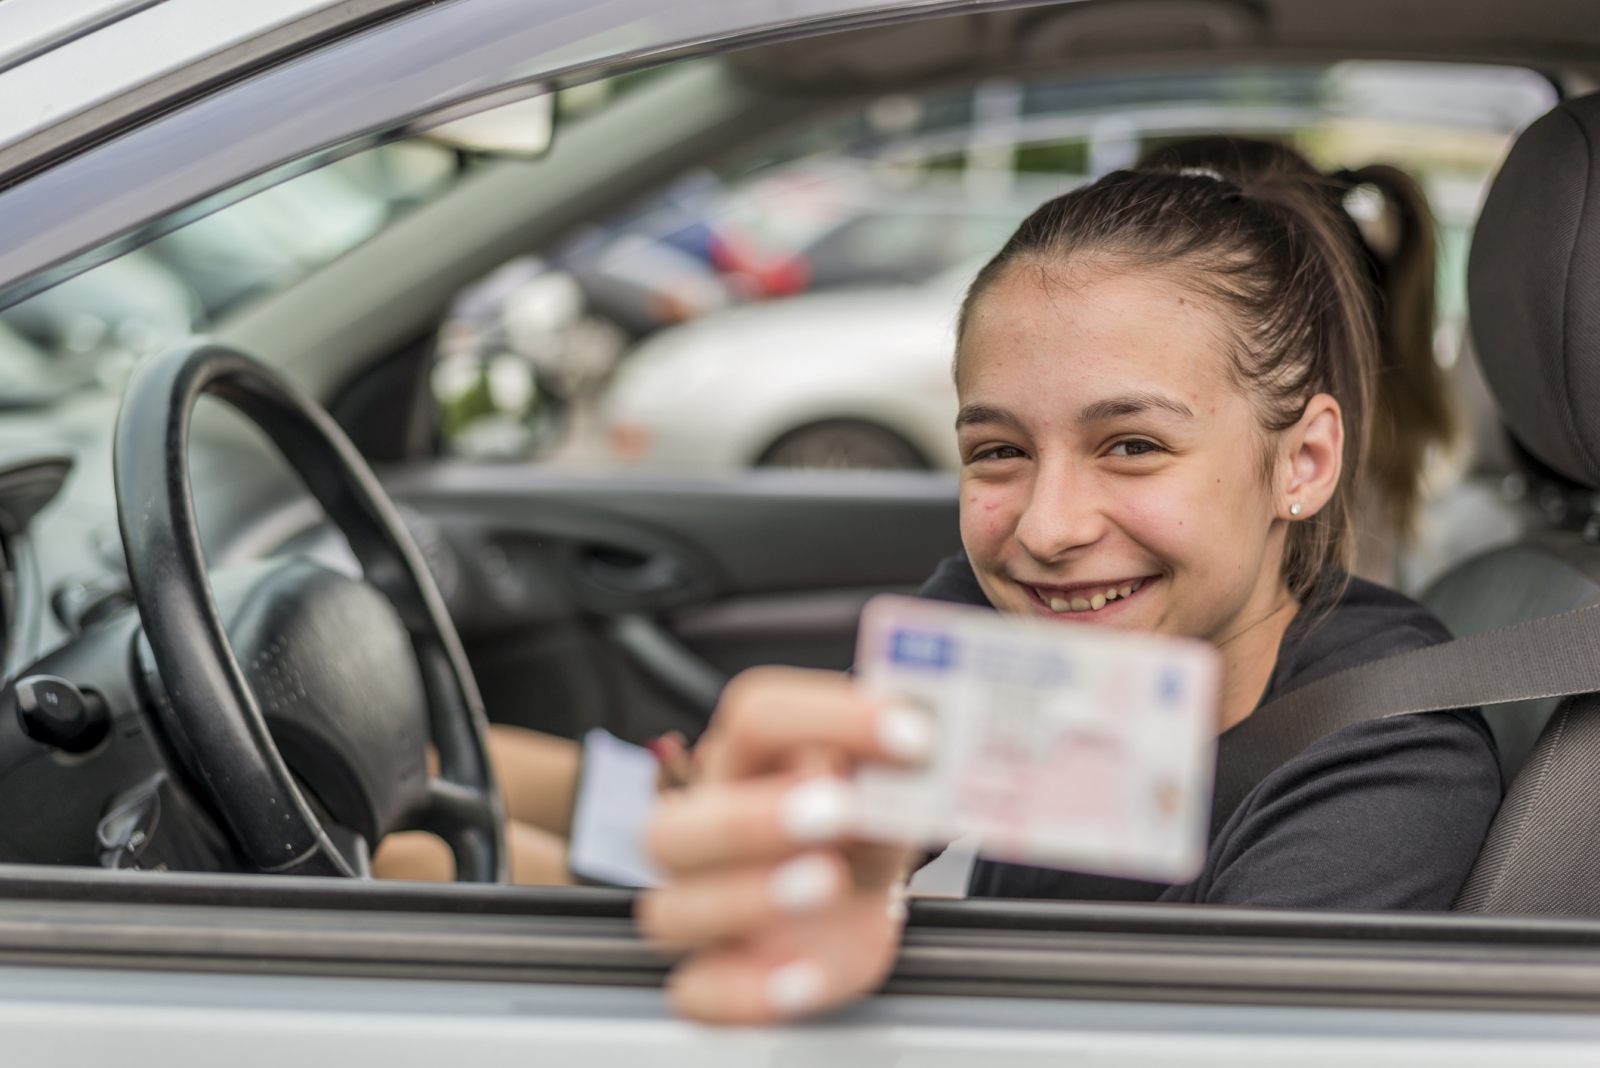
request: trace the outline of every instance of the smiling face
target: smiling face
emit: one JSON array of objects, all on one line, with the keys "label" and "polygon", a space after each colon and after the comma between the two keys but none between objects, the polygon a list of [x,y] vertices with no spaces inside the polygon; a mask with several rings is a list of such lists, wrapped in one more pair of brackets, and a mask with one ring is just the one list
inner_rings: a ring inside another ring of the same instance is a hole
[{"label": "smiling face", "polygon": [[979,581],[991,602],[1002,611],[1201,638],[1223,645],[1258,624],[1295,609],[1280,573],[1289,518],[1311,516],[1326,502],[1337,482],[1342,438],[1337,403],[1319,394],[1295,428],[1268,436],[1231,369],[1226,311],[1175,282],[1172,274],[1063,265],[1042,276],[1036,265],[1020,264],[1005,272],[978,297],[967,320],[959,366],[962,538]]}]

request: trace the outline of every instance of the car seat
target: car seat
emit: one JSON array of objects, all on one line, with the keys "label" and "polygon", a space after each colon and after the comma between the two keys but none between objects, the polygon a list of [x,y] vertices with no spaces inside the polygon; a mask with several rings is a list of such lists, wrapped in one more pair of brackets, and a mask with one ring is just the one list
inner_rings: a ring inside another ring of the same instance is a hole
[{"label": "car seat", "polygon": [[[1468,274],[1469,309],[1475,349],[1508,431],[1534,458],[1589,491],[1600,487],[1600,93],[1564,102],[1529,127],[1517,140],[1487,198],[1474,235]],[[1486,707],[1510,788],[1455,908],[1466,911],[1600,915],[1600,694]],[[1459,638],[1600,602],[1600,544],[1581,533],[1550,531],[1477,556],[1440,577],[1422,597]]]}]

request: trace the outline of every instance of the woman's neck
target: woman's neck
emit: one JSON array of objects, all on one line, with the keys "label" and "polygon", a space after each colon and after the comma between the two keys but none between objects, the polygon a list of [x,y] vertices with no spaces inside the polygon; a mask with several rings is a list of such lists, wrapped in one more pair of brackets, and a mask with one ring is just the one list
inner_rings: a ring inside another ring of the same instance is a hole
[{"label": "woman's neck", "polygon": [[1284,635],[1301,606],[1285,589],[1280,588],[1265,603],[1253,605],[1242,614],[1239,628],[1217,642],[1217,647],[1223,658],[1224,682],[1219,708],[1219,734],[1251,716],[1270,681]]}]

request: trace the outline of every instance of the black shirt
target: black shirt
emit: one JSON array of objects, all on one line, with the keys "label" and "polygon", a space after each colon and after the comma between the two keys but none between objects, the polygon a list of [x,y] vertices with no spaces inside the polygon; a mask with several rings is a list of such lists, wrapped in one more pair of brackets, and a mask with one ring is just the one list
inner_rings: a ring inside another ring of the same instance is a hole
[{"label": "black shirt", "polygon": [[[1195,881],[1175,887],[980,859],[968,885],[972,896],[1096,900],[1146,900],[1300,908],[1448,910],[1466,879],[1502,798],[1502,783],[1493,737],[1476,709],[1370,720],[1330,733],[1269,775],[1243,801],[1211,841],[1205,868]],[[1261,704],[1321,677],[1360,664],[1450,640],[1449,631],[1426,608],[1394,591],[1352,578],[1334,603],[1319,609],[1303,609],[1286,633]],[[990,607],[964,555],[946,559],[918,594],[928,598]],[[1337,590],[1344,576],[1330,575],[1321,588]]]}]

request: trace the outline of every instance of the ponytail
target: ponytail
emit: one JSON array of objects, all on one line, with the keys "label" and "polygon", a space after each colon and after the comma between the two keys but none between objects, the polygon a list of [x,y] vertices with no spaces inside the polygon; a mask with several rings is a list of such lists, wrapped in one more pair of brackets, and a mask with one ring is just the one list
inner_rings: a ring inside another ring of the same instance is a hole
[{"label": "ponytail", "polygon": [[[1404,538],[1414,533],[1428,448],[1451,445],[1458,425],[1446,379],[1434,355],[1435,297],[1435,229],[1427,198],[1414,178],[1392,166],[1372,165],[1355,171],[1341,170],[1321,184],[1340,214],[1366,266],[1378,329],[1378,348],[1368,425],[1367,474],[1382,496],[1389,526]],[[1218,136],[1190,139],[1153,149],[1135,167],[1142,170],[1208,169],[1242,185],[1249,185],[1269,174],[1291,172],[1309,180],[1322,176],[1304,156],[1280,142]],[[1381,202],[1367,212],[1351,195],[1371,190]]]},{"label": "ponytail", "polygon": [[1425,194],[1414,179],[1394,167],[1376,165],[1336,174],[1352,191],[1371,186],[1384,200],[1378,218],[1358,220],[1379,297],[1379,364],[1371,423],[1370,476],[1384,496],[1391,526],[1403,535],[1413,534],[1428,447],[1447,446],[1454,441],[1458,426],[1445,376],[1434,355],[1435,297],[1435,231]]}]

